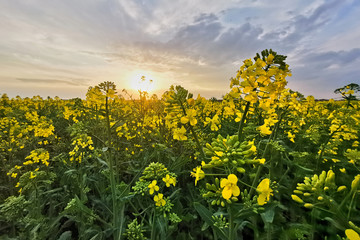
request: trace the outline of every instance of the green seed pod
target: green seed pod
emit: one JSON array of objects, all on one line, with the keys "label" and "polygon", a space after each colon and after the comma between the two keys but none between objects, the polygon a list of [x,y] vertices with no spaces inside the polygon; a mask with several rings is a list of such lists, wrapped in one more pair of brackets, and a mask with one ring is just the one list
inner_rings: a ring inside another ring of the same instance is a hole
[{"label": "green seed pod", "polygon": [[233,203],[232,202],[230,199],[228,199],[225,201],[229,204]]},{"label": "green seed pod", "polygon": [[211,203],[211,205],[215,205],[217,203],[216,200],[213,200]]},{"label": "green seed pod", "polygon": [[219,198],[217,201],[217,205],[220,205],[221,202]]},{"label": "green seed pod", "polygon": [[238,161],[239,164],[244,165],[245,163],[245,161],[240,159]]},{"label": "green seed pod", "polygon": [[221,202],[221,206],[224,207],[225,207],[225,204],[222,200]]},{"label": "green seed pod", "polygon": [[218,186],[220,186],[220,182],[219,178],[215,178],[215,182],[216,186],[220,187]]},{"label": "green seed pod", "polygon": [[238,167],[237,170],[239,173],[245,173],[246,170],[244,168],[240,167]]}]

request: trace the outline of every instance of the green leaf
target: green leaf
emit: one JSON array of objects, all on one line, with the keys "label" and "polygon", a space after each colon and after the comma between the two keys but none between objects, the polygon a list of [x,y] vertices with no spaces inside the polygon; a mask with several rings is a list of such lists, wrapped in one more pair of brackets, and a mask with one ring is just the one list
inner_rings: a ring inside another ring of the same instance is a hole
[{"label": "green leaf", "polygon": [[59,238],[58,240],[70,240],[73,238],[71,238],[72,236],[72,232],[71,231],[67,231],[63,233],[62,233]]},{"label": "green leaf", "polygon": [[260,214],[265,224],[266,223],[272,223],[274,219],[275,214],[274,207],[270,207],[272,208],[267,209],[265,212]]},{"label": "green leaf", "polygon": [[213,218],[212,217],[212,213],[205,207],[202,204],[195,202],[194,205],[195,210],[199,213],[200,217],[210,226],[213,226],[214,222]]}]

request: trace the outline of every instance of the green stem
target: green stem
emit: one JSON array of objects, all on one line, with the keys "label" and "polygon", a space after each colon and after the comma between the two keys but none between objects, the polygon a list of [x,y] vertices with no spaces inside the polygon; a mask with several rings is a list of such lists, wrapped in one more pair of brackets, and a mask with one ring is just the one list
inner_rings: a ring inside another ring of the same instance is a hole
[{"label": "green stem", "polygon": [[250,102],[246,102],[248,103],[246,104],[245,109],[239,124],[238,133],[238,141],[241,142],[242,138],[241,140],[242,136],[242,132],[246,118],[246,116],[250,106]]},{"label": "green stem", "polygon": [[152,224],[151,235],[151,240],[156,240],[156,231],[155,220],[156,216],[155,216],[156,214],[154,209],[153,214]]},{"label": "green stem", "polygon": [[110,151],[111,141],[111,133],[109,112],[108,97],[106,97],[105,107],[106,113],[107,132],[107,136],[108,153],[106,154],[109,165],[110,179],[111,192],[112,198],[113,226],[115,231],[114,232],[113,238],[116,239],[120,239],[121,237],[120,233],[120,229],[118,229],[119,225],[119,220],[118,216],[119,212],[117,207],[116,196],[116,183],[115,179],[113,163]]},{"label": "green stem", "polygon": [[[266,155],[268,151],[270,146],[270,142],[274,139],[276,138],[277,130],[278,126],[280,125],[281,119],[276,123],[276,124],[275,128],[273,132],[270,136],[267,144],[261,158],[264,158]],[[252,188],[250,190],[249,195],[252,196],[252,195],[256,189],[255,185],[256,185],[260,177],[261,172],[264,166],[262,163],[258,168],[256,174],[256,175],[252,183]]]},{"label": "green stem", "polygon": [[[189,122],[188,124],[190,128],[190,130],[195,141],[200,153],[203,158],[205,158],[205,154],[199,140],[195,131],[193,127]],[[182,102],[180,101],[179,100],[179,105],[180,105],[183,112],[184,116],[186,116],[186,111],[184,106]]]},{"label": "green stem", "polygon": [[348,214],[347,217],[347,221],[349,221],[351,212],[353,206],[354,198],[355,200],[356,191],[353,192],[355,193],[353,193],[349,208]]},{"label": "green stem", "polygon": [[234,218],[233,213],[231,207],[231,206],[228,207],[229,219],[229,238],[227,239],[232,240],[236,239],[235,238],[234,229]]}]

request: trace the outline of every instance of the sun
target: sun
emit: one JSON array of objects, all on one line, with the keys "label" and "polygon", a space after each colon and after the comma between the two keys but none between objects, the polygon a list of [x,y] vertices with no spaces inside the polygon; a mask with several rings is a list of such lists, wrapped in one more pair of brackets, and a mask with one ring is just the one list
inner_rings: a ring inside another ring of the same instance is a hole
[{"label": "sun", "polygon": [[154,82],[150,74],[143,72],[137,72],[131,75],[131,82],[130,84],[131,88],[135,90],[142,91],[150,92],[154,90],[155,88]]}]

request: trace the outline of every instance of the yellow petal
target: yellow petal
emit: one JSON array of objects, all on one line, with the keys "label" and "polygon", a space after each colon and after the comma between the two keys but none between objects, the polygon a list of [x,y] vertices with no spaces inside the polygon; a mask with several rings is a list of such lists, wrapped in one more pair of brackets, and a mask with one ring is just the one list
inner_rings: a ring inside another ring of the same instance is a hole
[{"label": "yellow petal", "polygon": [[360,240],[360,237],[358,233],[351,229],[347,229],[346,228],[345,233],[348,239],[349,238],[351,240]]},{"label": "yellow petal", "polygon": [[223,198],[227,200],[228,198],[229,200],[232,194],[232,191],[230,187],[225,187],[222,192],[222,194]]},{"label": "yellow petal", "polygon": [[229,183],[228,179],[222,179],[220,183],[220,187],[222,188],[229,184]]},{"label": "yellow petal", "polygon": [[260,194],[257,199],[258,204],[261,206],[265,204],[266,202],[265,203],[266,196],[264,194]]},{"label": "yellow petal", "polygon": [[231,173],[228,177],[229,182],[235,184],[237,183],[238,179],[236,175],[232,174]]},{"label": "yellow petal", "polygon": [[184,124],[185,124],[190,120],[186,117],[182,117],[181,119],[181,123]]},{"label": "yellow petal", "polygon": [[235,197],[240,195],[240,190],[238,186],[233,186],[232,189],[232,193]]}]

